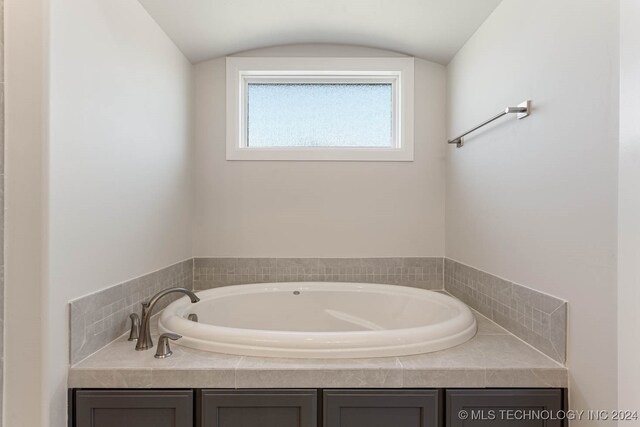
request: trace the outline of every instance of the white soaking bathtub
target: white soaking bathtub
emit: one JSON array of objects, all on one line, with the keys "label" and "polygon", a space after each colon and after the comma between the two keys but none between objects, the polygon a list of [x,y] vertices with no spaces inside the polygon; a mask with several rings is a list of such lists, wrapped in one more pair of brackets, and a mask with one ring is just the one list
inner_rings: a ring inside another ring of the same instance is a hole
[{"label": "white soaking bathtub", "polygon": [[[402,286],[358,283],[290,282],[229,286],[198,292],[201,301],[193,304],[186,296],[170,304],[161,314],[159,324],[160,332],[172,332],[183,336],[176,343],[183,346],[214,352],[253,356],[305,358],[361,358],[408,355],[437,351],[464,343],[476,334],[476,319],[464,303],[441,293]],[[192,313],[198,315],[198,323],[187,319]]]}]

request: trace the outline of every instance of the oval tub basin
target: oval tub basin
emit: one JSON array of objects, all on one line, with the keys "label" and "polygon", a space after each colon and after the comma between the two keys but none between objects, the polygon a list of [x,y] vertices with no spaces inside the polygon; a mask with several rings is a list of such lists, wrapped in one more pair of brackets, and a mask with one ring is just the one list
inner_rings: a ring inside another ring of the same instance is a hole
[{"label": "oval tub basin", "polygon": [[[358,283],[288,282],[229,286],[198,292],[201,301],[194,304],[186,297],[173,302],[162,312],[159,322],[159,331],[177,333],[183,337],[175,343],[191,348],[221,353],[252,356],[296,358],[359,358],[409,355],[437,351],[461,344],[476,334],[476,319],[467,306],[458,300],[437,292],[402,286]],[[186,318],[192,313],[198,314],[198,323]]]}]

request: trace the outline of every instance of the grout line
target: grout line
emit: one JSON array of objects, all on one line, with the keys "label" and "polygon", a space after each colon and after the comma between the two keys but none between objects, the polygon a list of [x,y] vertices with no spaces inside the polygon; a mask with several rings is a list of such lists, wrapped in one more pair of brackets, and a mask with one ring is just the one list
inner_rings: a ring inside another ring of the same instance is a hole
[{"label": "grout line", "polygon": [[195,257],[192,257],[191,260],[191,273],[192,271],[191,278],[191,290],[195,292]]}]

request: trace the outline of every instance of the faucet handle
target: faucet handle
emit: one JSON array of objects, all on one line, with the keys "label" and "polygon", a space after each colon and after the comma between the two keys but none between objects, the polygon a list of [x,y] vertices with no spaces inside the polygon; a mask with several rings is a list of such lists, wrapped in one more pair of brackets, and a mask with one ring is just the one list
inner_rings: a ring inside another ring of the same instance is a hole
[{"label": "faucet handle", "polygon": [[164,333],[159,337],[157,349],[156,353],[154,357],[160,359],[170,357],[173,353],[170,348],[169,343],[169,339],[173,340],[177,340],[183,337],[179,335],[172,333]]},{"label": "faucet handle", "polygon": [[131,327],[130,334],[128,340],[129,341],[137,341],[139,337],[140,327],[140,318],[137,313],[133,313],[129,316],[131,320]]}]

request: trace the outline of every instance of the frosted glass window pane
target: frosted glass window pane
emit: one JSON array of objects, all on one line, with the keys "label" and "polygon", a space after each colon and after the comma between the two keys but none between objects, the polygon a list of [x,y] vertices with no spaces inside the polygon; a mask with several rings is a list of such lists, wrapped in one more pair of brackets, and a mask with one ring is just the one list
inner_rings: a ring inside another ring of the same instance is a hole
[{"label": "frosted glass window pane", "polygon": [[275,83],[248,83],[247,119],[247,145],[254,148],[267,147],[368,147],[393,148],[392,127],[393,118],[392,83],[367,83],[349,84],[317,83],[303,84]]}]

